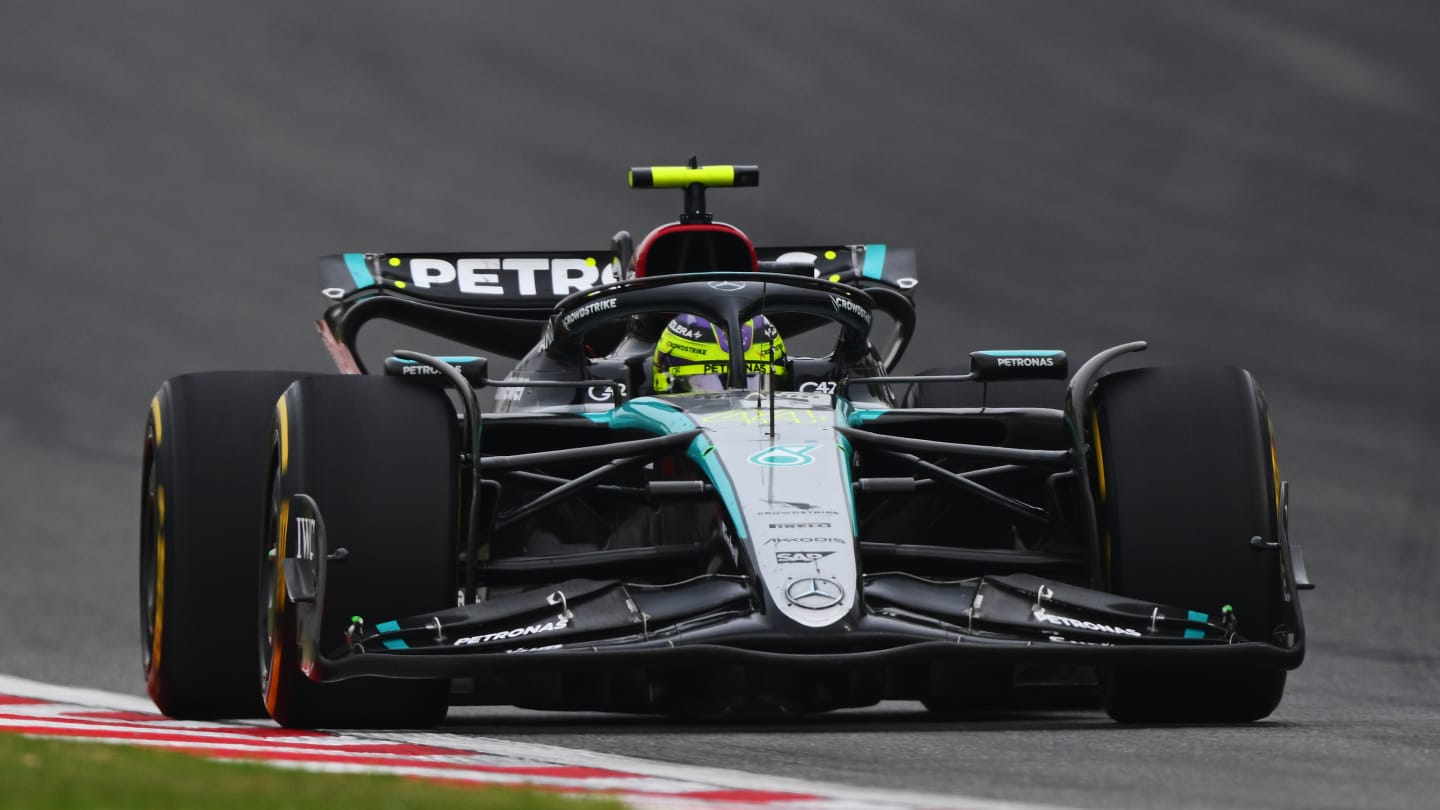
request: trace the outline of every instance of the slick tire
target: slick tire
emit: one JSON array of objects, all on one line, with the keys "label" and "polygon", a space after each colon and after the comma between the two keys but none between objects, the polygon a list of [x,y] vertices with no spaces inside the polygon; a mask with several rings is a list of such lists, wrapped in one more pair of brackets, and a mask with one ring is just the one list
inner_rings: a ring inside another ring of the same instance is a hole
[{"label": "slick tire", "polygon": [[[1036,407],[1063,408],[1066,394],[1066,382],[1058,380],[1026,380],[1018,381],[993,382],[986,385],[974,382],[912,383],[902,400],[904,407],[923,408],[977,408],[983,405],[987,407]],[[939,367],[921,371],[918,375],[957,375],[969,373],[969,367]]]},{"label": "slick tire", "polygon": [[253,559],[255,545],[264,532],[263,512],[271,417],[278,396],[304,372],[237,371],[189,374],[167,380],[153,398],[146,425],[142,468],[140,538],[140,606],[142,659],[147,691],[163,714],[182,719],[265,717],[265,710],[254,687],[252,650],[257,639],[252,604],[258,584]]},{"label": "slick tire", "polygon": [[370,632],[378,623],[453,605],[456,585],[457,469],[460,444],[455,409],[442,391],[389,377],[333,376],[301,380],[287,390],[276,406],[271,447],[267,529],[252,547],[251,566],[259,569],[259,670],[265,709],[282,726],[294,728],[427,728],[442,722],[447,709],[449,680],[407,680],[364,677],[333,683],[314,683],[302,670],[294,603],[287,598],[282,559],[297,554],[295,519],[289,517],[293,496],[302,492],[315,500],[324,523],[329,550],[347,549],[346,559],[330,563],[319,647],[328,656],[344,648],[344,636],[353,616],[363,617]]},{"label": "slick tire", "polygon": [[[1284,588],[1278,553],[1250,546],[1252,536],[1276,541],[1279,529],[1276,468],[1267,406],[1251,374],[1235,367],[1158,367],[1119,372],[1102,378],[1095,389],[1091,437],[1103,563],[1111,592],[1219,616],[1224,605],[1232,605],[1240,634],[1250,641],[1272,642],[1281,623]],[[1280,703],[1287,675],[1282,669],[1229,668],[1204,670],[1120,669],[1104,674],[1104,709],[1116,720],[1127,723],[1230,723],[1255,721],[1270,715]]]}]

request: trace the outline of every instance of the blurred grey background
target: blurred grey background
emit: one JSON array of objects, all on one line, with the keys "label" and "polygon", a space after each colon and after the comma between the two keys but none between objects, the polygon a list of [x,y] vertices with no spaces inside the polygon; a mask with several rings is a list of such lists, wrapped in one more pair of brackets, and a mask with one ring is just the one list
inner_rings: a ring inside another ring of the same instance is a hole
[{"label": "blurred grey background", "polygon": [[1440,279],[1440,8],[1432,2],[741,2],[720,4],[551,2],[28,3],[0,2],[0,339],[6,368],[0,388],[0,672],[140,694],[136,570],[140,438],[150,394],[169,375],[208,368],[328,367],[311,325],[321,309],[312,257],[342,250],[602,248],[619,227],[641,234],[678,213],[678,194],[628,191],[627,166],[684,161],[759,163],[759,189],[712,192],[709,207],[762,243],[883,241],[920,249],[921,330],[906,370],[942,363],[975,348],[1058,345],[1077,357],[1134,337],[1153,342],[1147,361],[1243,364],[1257,374],[1274,408],[1283,476],[1293,481],[1293,529],[1322,588],[1306,596],[1312,654],[1272,722],[1242,729],[1120,729],[1092,714],[939,725],[904,704],[773,728],[692,728],[645,719],[558,717],[511,711],[470,718],[477,732],[864,784],[1095,806],[1423,806],[1440,790],[1440,584],[1440,426]]}]

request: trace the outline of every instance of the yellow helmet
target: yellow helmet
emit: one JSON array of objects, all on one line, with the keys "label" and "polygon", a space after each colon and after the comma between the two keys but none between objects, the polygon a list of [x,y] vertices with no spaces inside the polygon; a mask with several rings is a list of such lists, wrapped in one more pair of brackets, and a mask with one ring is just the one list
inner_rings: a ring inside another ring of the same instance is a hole
[{"label": "yellow helmet", "polygon": [[[681,313],[666,326],[657,345],[653,363],[653,387],[656,394],[726,390],[730,355],[729,338],[725,329],[697,316]],[[742,348],[746,369],[747,389],[758,390],[767,385],[783,389],[786,375],[786,354],[783,340],[772,324],[761,315],[742,325]],[[774,380],[767,384],[764,379]]]}]

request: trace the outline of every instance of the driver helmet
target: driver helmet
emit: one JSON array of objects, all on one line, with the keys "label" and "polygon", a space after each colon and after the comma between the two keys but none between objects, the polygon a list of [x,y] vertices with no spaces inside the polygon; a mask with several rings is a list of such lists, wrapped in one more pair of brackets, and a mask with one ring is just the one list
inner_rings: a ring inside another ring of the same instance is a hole
[{"label": "driver helmet", "polygon": [[[727,377],[731,346],[726,329],[698,316],[682,313],[667,324],[658,342],[653,361],[653,387],[656,394],[724,391],[728,388]],[[771,385],[781,389],[786,373],[786,355],[784,343],[775,327],[762,315],[742,324],[742,350],[746,368],[747,389],[760,391],[766,379],[775,378]]]}]

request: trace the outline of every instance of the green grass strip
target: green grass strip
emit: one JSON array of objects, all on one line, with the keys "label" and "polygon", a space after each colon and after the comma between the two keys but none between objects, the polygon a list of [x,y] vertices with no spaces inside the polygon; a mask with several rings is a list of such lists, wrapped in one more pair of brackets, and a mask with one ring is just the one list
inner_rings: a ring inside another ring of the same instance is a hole
[{"label": "green grass strip", "polygon": [[369,774],[327,774],[277,768],[253,763],[222,763],[178,752],[129,746],[32,739],[0,732],[0,807],[33,810],[153,810],[160,808],[203,808],[207,810],[318,810],[449,810],[453,808],[485,808],[489,810],[622,810],[622,803],[611,799],[580,798],[527,788],[453,786],[389,775]]}]

